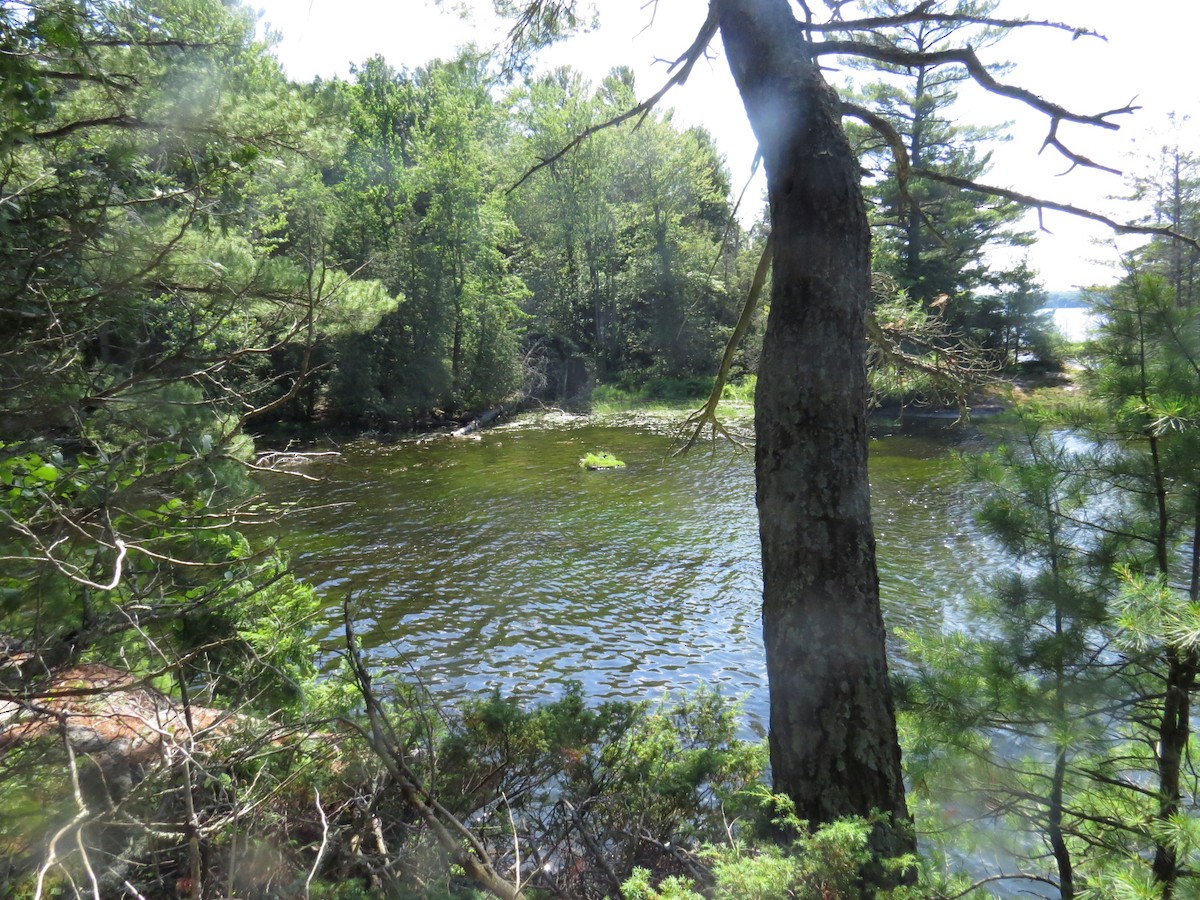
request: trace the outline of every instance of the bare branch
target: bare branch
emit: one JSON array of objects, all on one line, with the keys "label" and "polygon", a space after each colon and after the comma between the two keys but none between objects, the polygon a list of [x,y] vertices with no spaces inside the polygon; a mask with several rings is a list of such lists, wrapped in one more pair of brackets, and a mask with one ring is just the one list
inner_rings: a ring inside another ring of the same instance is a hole
[{"label": "bare branch", "polygon": [[1001,874],[983,877],[961,891],[952,895],[944,895],[943,900],[960,900],[987,884],[1008,880],[1019,880],[1030,881],[1049,885],[1057,889],[1059,886],[1057,882],[1044,876],[1031,873],[1015,873],[1011,874]]},{"label": "bare branch", "polygon": [[321,804],[320,789],[314,789],[315,799],[315,805],[320,817],[322,832],[321,842],[312,866],[304,885],[304,895],[306,900],[310,897],[311,884],[318,871],[327,850],[329,839],[329,822],[324,809]]},{"label": "bare branch", "polygon": [[1137,234],[1170,238],[1184,243],[1200,251],[1200,240],[1180,233],[1165,226],[1140,225],[1120,222],[1108,216],[1070,204],[1046,200],[1009,189],[988,185],[922,168],[911,170],[914,176],[941,182],[952,186],[1014,201],[1038,210],[1052,210],[1065,213],[1104,224],[1120,234]]},{"label": "bare branch", "polygon": [[840,55],[864,58],[905,68],[956,65],[963,66],[978,85],[991,93],[1014,99],[1048,116],[1051,121],[1051,129],[1043,146],[1053,146],[1074,164],[1109,171],[1115,171],[1068,150],[1057,138],[1057,128],[1060,121],[1068,121],[1117,131],[1121,126],[1109,119],[1114,116],[1131,114],[1140,108],[1131,104],[1094,114],[1080,114],[1054,103],[1027,89],[998,81],[989,71],[971,47],[925,52],[908,51],[892,46],[881,46],[853,40],[825,41],[811,46],[814,56]]},{"label": "bare branch", "polygon": [[708,15],[692,44],[671,66],[678,69],[655,94],[625,112],[596,125],[588,127],[574,137],[569,143],[553,154],[542,159],[527,171],[507,192],[512,193],[539,170],[551,165],[581,145],[592,136],[604,130],[618,126],[634,118],[639,118],[639,124],[658,104],[672,88],[686,82],[697,60],[702,57],[706,49],[717,33],[717,20],[715,9],[710,5]]},{"label": "bare branch", "polygon": [[1059,139],[1057,135],[1060,119],[1052,119],[1050,129],[1043,143],[1042,150],[1047,146],[1055,147],[1065,158],[1071,161],[1072,165],[1067,171],[1071,171],[1078,166],[1095,169],[1119,176],[1122,174],[1120,170],[1098,163],[1067,148]]},{"label": "bare branch", "polygon": [[900,15],[869,17],[853,20],[834,20],[824,24],[806,23],[805,28],[818,33],[842,33],[859,32],[878,28],[920,23],[953,24],[974,24],[986,27],[1008,29],[1024,27],[1039,27],[1071,32],[1072,40],[1081,37],[1093,37],[1103,40],[1107,40],[1103,35],[1093,30],[1065,23],[1049,20],[1005,19],[954,13],[943,13],[930,10],[934,5],[933,0],[927,0],[908,12]]},{"label": "bare branch", "polygon": [[520,891],[496,872],[477,836],[438,802],[412,770],[394,739],[394,728],[373,690],[370,675],[360,656],[350,611],[350,602],[348,598],[344,605],[344,627],[348,660],[357,688],[365,703],[371,731],[364,733],[369,745],[400,789],[405,801],[421,818],[430,829],[445,852],[479,885],[503,900],[516,900]]}]

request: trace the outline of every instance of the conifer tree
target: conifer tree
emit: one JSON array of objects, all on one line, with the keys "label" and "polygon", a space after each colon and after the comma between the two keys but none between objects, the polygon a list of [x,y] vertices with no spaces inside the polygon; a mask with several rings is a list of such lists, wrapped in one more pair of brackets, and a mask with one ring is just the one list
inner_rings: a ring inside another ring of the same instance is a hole
[{"label": "conifer tree", "polygon": [[[891,277],[910,298],[927,305],[936,302],[951,325],[988,347],[996,348],[1002,340],[1001,327],[981,314],[982,290],[990,294],[999,289],[1006,276],[995,271],[986,256],[987,249],[1029,245],[1033,237],[1017,226],[1025,208],[1015,202],[960,189],[922,177],[922,171],[930,171],[971,182],[982,180],[991,167],[991,152],[980,148],[1005,139],[1002,127],[965,124],[950,110],[958,99],[958,90],[971,76],[957,65],[934,62],[909,65],[870,63],[870,69],[885,76],[862,87],[851,102],[860,103],[891,125],[904,143],[913,171],[902,185],[893,164],[893,149],[875,130],[857,126],[850,132],[871,176],[864,184],[874,231],[873,269]],[[977,50],[1000,41],[1009,29],[978,24],[994,13],[997,3],[992,0],[941,0],[932,8],[955,19],[924,19],[872,34],[870,41],[892,52],[928,55],[967,42]],[[896,0],[877,0],[866,7],[876,17],[897,17],[907,11],[909,4]],[[866,61],[857,61],[854,68],[868,69]]]},{"label": "conifer tree", "polygon": [[[1133,198],[1148,207],[1147,221],[1151,224],[1168,228],[1177,233],[1195,238],[1200,237],[1200,157],[1185,148],[1182,123],[1172,118],[1173,132],[1156,157],[1151,170],[1132,179]],[[1164,278],[1180,305],[1193,305],[1200,300],[1200,250],[1186,242],[1160,236],[1152,240],[1136,254],[1138,268],[1143,271],[1152,271]]]},{"label": "conifer tree", "polygon": [[1153,848],[1152,872],[1165,897],[1173,896],[1181,880],[1193,873],[1195,845],[1187,835],[1197,797],[1186,767],[1193,741],[1192,708],[1200,667],[1200,618],[1200,429],[1200,310],[1179,305],[1168,283],[1161,277],[1133,270],[1100,306],[1106,319],[1097,348],[1093,389],[1106,405],[1109,414],[1097,436],[1114,452],[1106,470],[1113,485],[1123,492],[1123,502],[1105,515],[1103,526],[1127,539],[1128,549],[1121,559],[1124,587],[1115,609],[1123,646],[1144,682],[1131,721],[1135,747],[1153,749],[1144,766],[1153,776],[1156,798],[1148,831]]}]

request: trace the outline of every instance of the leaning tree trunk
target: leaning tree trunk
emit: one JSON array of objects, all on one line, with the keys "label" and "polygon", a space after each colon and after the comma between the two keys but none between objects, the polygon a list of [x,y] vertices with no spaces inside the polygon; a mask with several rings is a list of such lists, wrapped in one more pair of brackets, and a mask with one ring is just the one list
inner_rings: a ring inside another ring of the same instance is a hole
[{"label": "leaning tree trunk", "polygon": [[763,621],[770,692],[770,751],[775,788],[794,799],[799,817],[818,823],[877,810],[892,815],[899,830],[877,829],[876,848],[893,852],[911,851],[894,710],[889,687],[867,475],[865,321],[870,279],[870,236],[859,183],[859,168],[841,126],[838,100],[807,53],[807,36],[784,0],[714,0],[726,53],[762,151],[767,177],[774,251],[771,303],[756,393],[756,478],[764,577]]}]

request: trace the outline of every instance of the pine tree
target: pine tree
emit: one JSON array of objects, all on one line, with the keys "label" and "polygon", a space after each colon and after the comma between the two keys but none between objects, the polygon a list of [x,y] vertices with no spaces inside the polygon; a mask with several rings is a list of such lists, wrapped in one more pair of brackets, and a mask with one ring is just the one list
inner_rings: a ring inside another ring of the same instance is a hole
[{"label": "pine tree", "polygon": [[[851,132],[871,178],[863,185],[871,209],[874,240],[873,269],[891,277],[910,298],[927,305],[938,301],[950,323],[977,341],[994,348],[1001,342],[1002,327],[988,322],[979,314],[984,294],[995,292],[1004,276],[995,274],[985,254],[991,248],[1028,245],[1032,236],[1015,227],[1025,210],[1014,202],[992,198],[921,178],[921,169],[972,181],[980,180],[990,169],[991,153],[978,148],[1003,139],[1003,128],[974,126],[951,120],[950,110],[969,75],[957,65],[925,64],[906,66],[871,64],[871,71],[883,70],[885,77],[865,85],[852,101],[865,106],[892,125],[908,152],[913,173],[903,186],[895,175],[891,148],[875,131],[857,127]],[[927,54],[969,41],[976,49],[1002,40],[1005,30],[951,20],[922,20],[872,35],[874,43],[903,52]],[[934,4],[938,11],[965,17],[988,16],[997,5],[993,0],[959,0]],[[871,15],[896,16],[908,10],[908,4],[899,0],[878,0],[866,6]]]},{"label": "pine tree", "polygon": [[[1178,121],[1172,116],[1173,133],[1160,149],[1152,170],[1132,179],[1133,198],[1149,207],[1147,222],[1193,238],[1200,237],[1200,156],[1185,149],[1181,132],[1185,121]],[[1158,273],[1175,294],[1177,304],[1190,306],[1200,302],[1200,249],[1177,239],[1159,237],[1152,240],[1136,254],[1138,269]]]}]

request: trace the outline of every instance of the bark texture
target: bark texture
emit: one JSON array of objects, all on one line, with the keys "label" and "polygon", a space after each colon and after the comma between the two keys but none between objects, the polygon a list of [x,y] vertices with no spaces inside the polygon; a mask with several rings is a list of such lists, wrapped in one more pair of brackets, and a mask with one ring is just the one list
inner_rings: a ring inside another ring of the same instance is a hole
[{"label": "bark texture", "polygon": [[[764,575],[763,622],[770,690],[770,746],[775,788],[794,798],[799,816],[816,823],[878,810],[907,821],[894,710],[889,687],[867,475],[865,324],[870,282],[870,235],[859,182],[859,166],[842,129],[838,100],[809,54],[808,37],[785,0],[714,0],[726,53],[762,151],[767,176],[774,250],[771,304],[756,394],[756,476]],[[878,850],[911,851],[912,837],[884,828]]]}]

